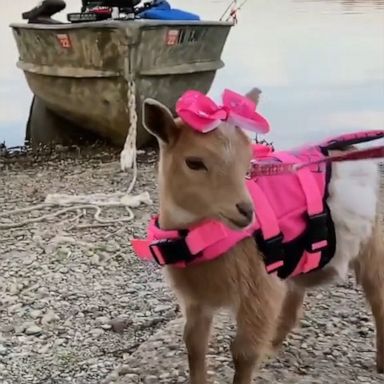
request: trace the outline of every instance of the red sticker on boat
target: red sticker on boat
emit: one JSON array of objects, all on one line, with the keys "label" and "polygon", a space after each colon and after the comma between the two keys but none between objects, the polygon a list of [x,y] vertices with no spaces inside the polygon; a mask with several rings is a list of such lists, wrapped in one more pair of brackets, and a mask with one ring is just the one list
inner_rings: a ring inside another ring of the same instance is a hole
[{"label": "red sticker on boat", "polygon": [[166,44],[170,46],[175,45],[177,44],[179,36],[179,30],[168,30],[166,37]]},{"label": "red sticker on boat", "polygon": [[62,48],[71,48],[71,42],[69,37],[68,34],[58,34],[57,37]]}]

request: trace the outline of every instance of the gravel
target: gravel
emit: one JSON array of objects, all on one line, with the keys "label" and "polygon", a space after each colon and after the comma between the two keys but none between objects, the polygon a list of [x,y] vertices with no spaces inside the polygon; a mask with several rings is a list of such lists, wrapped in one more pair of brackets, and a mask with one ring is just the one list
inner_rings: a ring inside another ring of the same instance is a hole
[{"label": "gravel", "polygon": [[[158,329],[179,314],[173,295],[163,281],[161,271],[154,265],[144,264],[131,254],[129,238],[143,235],[149,216],[157,210],[155,205],[134,210],[137,216],[134,222],[116,226],[75,229],[67,216],[47,222],[33,224],[23,227],[0,231],[0,380],[1,384],[45,383],[100,383],[134,351]],[[71,193],[112,192],[127,189],[131,175],[120,171],[117,153],[100,153],[96,152],[91,156],[87,154],[79,156],[63,154],[53,159],[49,156],[42,158],[20,157],[16,159],[0,159],[2,170],[0,177],[0,204],[2,212],[41,203],[48,193]],[[137,191],[148,190],[156,203],[156,179],[154,175],[155,159],[154,152],[140,156],[140,173]],[[16,221],[38,215],[33,213],[14,216],[0,217],[0,222]],[[111,209],[104,213],[106,217],[120,217],[122,212]],[[92,215],[86,215],[81,224],[94,224]]]},{"label": "gravel", "polygon": [[[150,149],[139,157],[139,175],[136,192],[148,191],[154,201],[154,206],[143,206],[135,210],[136,218],[133,222],[103,227],[88,227],[94,223],[91,213],[81,219],[85,227],[75,228],[69,215],[48,221],[0,231],[0,383],[5,384],[64,384],[69,383],[84,384],[187,383],[186,357],[181,335],[183,322],[173,293],[167,287],[157,266],[140,262],[131,252],[129,241],[132,237],[143,236],[150,215],[156,212],[157,204],[155,168],[157,157]],[[257,383],[381,383],[384,379],[375,373],[374,327],[370,313],[360,290],[350,278],[346,283],[326,289],[318,289],[309,294],[305,304],[306,311],[300,327],[291,334],[280,354],[263,365],[258,374]],[[64,151],[54,155],[36,157],[28,155],[0,158],[0,200],[1,212],[41,203],[48,193],[66,193],[115,192],[127,188],[131,175],[120,170],[117,150],[93,147],[92,151]],[[229,342],[235,328],[226,314],[221,314],[216,322],[209,357],[215,383],[230,383],[233,371],[229,350]],[[7,223],[37,216],[33,213],[0,217],[0,222]],[[122,212],[111,209],[104,213],[108,217],[120,217]]]}]

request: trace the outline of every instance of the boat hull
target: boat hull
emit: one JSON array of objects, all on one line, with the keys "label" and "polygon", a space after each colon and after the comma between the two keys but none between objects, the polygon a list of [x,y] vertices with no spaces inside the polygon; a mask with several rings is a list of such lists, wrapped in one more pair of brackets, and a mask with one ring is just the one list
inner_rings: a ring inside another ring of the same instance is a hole
[{"label": "boat hull", "polygon": [[18,67],[24,72],[28,84],[33,93],[51,110],[63,118],[97,134],[117,145],[123,145],[129,128],[129,113],[128,98],[129,84],[131,80],[135,83],[136,93],[136,112],[138,116],[138,128],[137,143],[139,147],[146,144],[150,137],[141,125],[141,104],[146,97],[153,97],[164,103],[174,112],[174,105],[179,96],[188,89],[196,89],[205,93],[209,91],[217,70],[223,67],[221,56],[231,25],[230,23],[212,22],[157,22],[147,21],[121,22],[111,21],[107,22],[72,24],[44,25],[36,24],[17,24],[11,25],[19,53]]}]

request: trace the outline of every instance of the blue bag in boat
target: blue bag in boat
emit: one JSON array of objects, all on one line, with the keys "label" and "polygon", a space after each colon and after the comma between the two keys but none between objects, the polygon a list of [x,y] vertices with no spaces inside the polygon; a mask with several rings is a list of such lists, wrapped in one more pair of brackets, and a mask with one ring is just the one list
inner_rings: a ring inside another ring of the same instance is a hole
[{"label": "blue bag in boat", "polygon": [[199,16],[189,12],[184,11],[177,9],[172,9],[168,2],[163,0],[155,2],[155,6],[143,11],[138,14],[139,17],[143,19],[148,19],[169,20],[200,20]]}]

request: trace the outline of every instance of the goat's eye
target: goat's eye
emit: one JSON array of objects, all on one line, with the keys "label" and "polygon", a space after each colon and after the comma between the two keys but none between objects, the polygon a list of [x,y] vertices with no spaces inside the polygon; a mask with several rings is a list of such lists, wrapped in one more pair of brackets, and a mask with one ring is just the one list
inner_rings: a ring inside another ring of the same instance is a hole
[{"label": "goat's eye", "polygon": [[192,170],[199,171],[199,170],[203,170],[207,171],[207,168],[203,161],[199,158],[190,157],[185,160],[186,165]]}]

